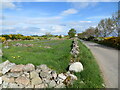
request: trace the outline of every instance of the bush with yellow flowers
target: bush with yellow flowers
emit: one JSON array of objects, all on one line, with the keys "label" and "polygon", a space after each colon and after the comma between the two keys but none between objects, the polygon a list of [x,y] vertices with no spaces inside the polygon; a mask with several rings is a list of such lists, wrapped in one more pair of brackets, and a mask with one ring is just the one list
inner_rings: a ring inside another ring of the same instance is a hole
[{"label": "bush with yellow flowers", "polygon": [[0,41],[2,42],[6,41],[6,38],[4,37],[0,37]]},{"label": "bush with yellow flowers", "polygon": [[106,45],[114,47],[120,49],[120,37],[105,37],[104,40],[103,40],[100,42]]}]

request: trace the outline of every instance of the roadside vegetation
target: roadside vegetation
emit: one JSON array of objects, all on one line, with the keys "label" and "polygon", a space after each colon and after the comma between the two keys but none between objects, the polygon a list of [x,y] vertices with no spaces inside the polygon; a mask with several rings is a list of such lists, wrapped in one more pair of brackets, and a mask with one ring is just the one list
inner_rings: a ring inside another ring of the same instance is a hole
[{"label": "roadside vegetation", "polygon": [[80,61],[83,65],[84,69],[83,71],[79,73],[75,73],[75,74],[78,78],[78,80],[74,82],[73,86],[71,86],[69,87],[76,88],[101,88],[105,87],[103,85],[104,81],[103,83],[103,78],[102,78],[100,70],[98,65],[94,57],[91,52],[83,43],[79,41],[80,55],[79,54]]}]

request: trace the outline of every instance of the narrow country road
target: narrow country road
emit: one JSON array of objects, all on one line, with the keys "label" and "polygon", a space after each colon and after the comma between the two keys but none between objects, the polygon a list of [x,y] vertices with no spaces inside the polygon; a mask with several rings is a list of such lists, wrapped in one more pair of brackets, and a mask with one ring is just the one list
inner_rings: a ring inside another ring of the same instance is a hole
[{"label": "narrow country road", "polygon": [[95,43],[87,41],[83,41],[81,40],[91,51],[95,57],[100,68],[104,79],[105,85],[106,83],[106,88],[118,88],[118,53],[119,51],[115,49],[111,48]]}]

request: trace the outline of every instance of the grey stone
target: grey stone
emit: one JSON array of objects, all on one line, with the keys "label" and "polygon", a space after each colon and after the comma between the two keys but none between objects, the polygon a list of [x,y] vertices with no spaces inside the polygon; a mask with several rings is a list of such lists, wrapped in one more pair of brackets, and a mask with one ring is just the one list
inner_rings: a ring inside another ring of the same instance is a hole
[{"label": "grey stone", "polygon": [[59,78],[65,80],[66,78],[66,76],[62,73],[58,75]]},{"label": "grey stone", "polygon": [[37,85],[42,83],[42,81],[40,77],[35,77],[37,78],[33,78],[31,81],[32,85]]},{"label": "grey stone", "polygon": [[15,81],[13,77],[8,78],[5,74],[3,77],[2,75],[2,80],[9,83],[13,83]]},{"label": "grey stone", "polygon": [[47,65],[43,64],[36,67],[39,69],[40,69],[45,72],[47,69],[49,72],[49,67],[48,69]]},{"label": "grey stone", "polygon": [[79,62],[74,62],[76,63],[72,63],[69,68],[69,71],[80,72],[83,70],[83,65]]},{"label": "grey stone", "polygon": [[8,75],[6,76],[11,77],[18,77],[24,73],[20,72],[18,73],[8,73]]},{"label": "grey stone", "polygon": [[30,78],[40,77],[39,76],[39,75],[36,71],[32,71],[31,73],[30,71]]},{"label": "grey stone", "polygon": [[64,80],[60,78],[57,78],[56,80],[57,84],[63,83]]},{"label": "grey stone", "polygon": [[19,77],[14,81],[19,84],[27,85],[31,82],[30,81],[28,78],[21,76]]},{"label": "grey stone", "polygon": [[35,66],[32,64],[28,64],[24,66],[23,71],[31,71],[35,70]]},{"label": "grey stone", "polygon": [[49,85],[49,88],[52,88],[56,86],[56,82],[53,80],[49,83],[48,87]]},{"label": "grey stone", "polygon": [[4,67],[8,64],[10,63],[7,59],[6,61],[0,64],[0,72],[3,68]]},{"label": "grey stone", "polygon": [[8,72],[14,65],[15,67],[15,63],[11,63],[7,64],[2,70],[3,75],[4,74]]},{"label": "grey stone", "polygon": [[46,72],[41,72],[40,75],[40,77],[44,78],[48,76],[49,74]]},{"label": "grey stone", "polygon": [[19,72],[23,71],[24,65],[15,65],[15,66],[11,68],[11,72]]}]

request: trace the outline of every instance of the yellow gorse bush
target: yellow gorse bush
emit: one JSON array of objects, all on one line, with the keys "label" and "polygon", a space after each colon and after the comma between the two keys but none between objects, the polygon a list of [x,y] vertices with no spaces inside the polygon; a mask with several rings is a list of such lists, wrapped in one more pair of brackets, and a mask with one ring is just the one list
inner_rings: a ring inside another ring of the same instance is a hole
[{"label": "yellow gorse bush", "polygon": [[0,39],[2,42],[6,41],[6,38],[4,37],[0,37]]},{"label": "yellow gorse bush", "polygon": [[110,44],[114,47],[118,47],[119,49],[120,45],[120,37],[105,37],[107,38],[103,38],[105,39],[101,42],[105,43]]},{"label": "yellow gorse bush", "polygon": [[104,39],[106,40],[114,38],[115,37],[105,37]]}]

